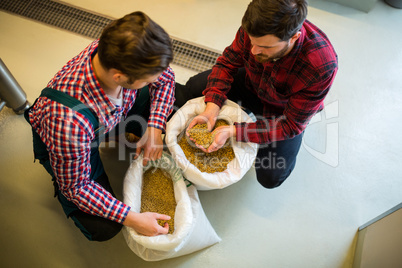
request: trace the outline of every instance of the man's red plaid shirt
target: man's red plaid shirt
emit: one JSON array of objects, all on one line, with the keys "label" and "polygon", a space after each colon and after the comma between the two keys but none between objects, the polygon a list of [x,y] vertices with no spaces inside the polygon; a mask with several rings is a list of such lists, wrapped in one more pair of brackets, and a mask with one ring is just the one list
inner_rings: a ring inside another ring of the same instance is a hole
[{"label": "man's red plaid shirt", "polygon": [[233,77],[239,68],[245,67],[246,73],[246,82],[245,89],[256,95],[264,105],[263,114],[264,119],[260,119],[253,123],[236,123],[236,141],[251,142],[264,144],[291,138],[303,132],[311,118],[318,112],[323,109],[324,100],[334,80],[338,68],[337,55],[326,35],[312,23],[306,20],[301,30],[301,35],[290,53],[277,61],[263,64],[257,61],[251,52],[252,45],[248,36],[244,29],[240,28],[233,43],[225,49],[221,57],[219,57],[209,77],[207,86],[203,93],[205,97],[205,102],[213,102],[221,107],[226,99],[226,94],[230,89]]}]

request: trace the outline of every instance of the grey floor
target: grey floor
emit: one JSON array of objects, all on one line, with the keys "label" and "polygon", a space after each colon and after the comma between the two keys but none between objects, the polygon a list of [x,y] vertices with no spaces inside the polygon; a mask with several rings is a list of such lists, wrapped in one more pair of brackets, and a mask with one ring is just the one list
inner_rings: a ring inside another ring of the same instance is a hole
[{"label": "grey floor", "polygon": [[[240,182],[222,190],[199,192],[200,198],[206,214],[222,240],[219,244],[186,256],[158,262],[144,262],[127,247],[122,234],[107,242],[101,243],[88,242],[65,217],[59,205],[53,197],[50,179],[38,163],[33,163],[30,129],[23,119],[7,107],[0,112],[0,267],[240,267],[350,267],[353,260],[354,246],[358,227],[401,202],[402,196],[401,163],[402,151],[401,135],[402,109],[402,38],[400,31],[402,24],[402,10],[391,8],[380,0],[369,13],[331,3],[311,0],[308,18],[328,34],[339,55],[339,71],[332,89],[326,100],[327,108],[313,119],[307,129],[296,168],[290,177],[281,187],[274,190],[263,189],[256,181],[254,168],[250,170]],[[150,1],[128,0],[105,1],[93,0],[69,0],[68,3],[116,18],[136,10],[144,11],[160,24],[173,36],[222,51],[232,41],[249,0],[227,0],[201,1],[192,0]],[[0,56],[32,101],[60,67],[79,52],[91,41],[87,38],[0,11]],[[112,185],[120,198],[122,191],[122,181],[128,162],[118,160],[116,150],[106,148],[102,154]],[[184,82],[193,72],[173,65],[178,81]]]}]

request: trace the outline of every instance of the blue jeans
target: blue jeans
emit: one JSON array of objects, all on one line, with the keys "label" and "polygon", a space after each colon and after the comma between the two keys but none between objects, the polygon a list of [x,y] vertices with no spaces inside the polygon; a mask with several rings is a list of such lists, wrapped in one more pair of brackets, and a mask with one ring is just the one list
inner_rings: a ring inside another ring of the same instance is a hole
[{"label": "blue jeans", "polygon": [[[269,144],[264,144],[260,145],[255,162],[255,169],[258,182],[265,188],[274,188],[280,186],[289,176],[295,167],[297,155],[301,145],[303,133],[291,139],[280,141],[276,141]],[[264,107],[258,96],[247,90],[245,85],[246,81],[245,77],[246,73],[243,67],[235,76],[232,84],[231,89],[227,95],[228,99],[233,101],[250,111],[256,116],[262,116]],[[202,91],[206,88],[208,75],[212,72],[209,70],[191,77],[184,86],[176,82],[176,98],[175,107],[181,107],[190,99],[202,96]]]}]

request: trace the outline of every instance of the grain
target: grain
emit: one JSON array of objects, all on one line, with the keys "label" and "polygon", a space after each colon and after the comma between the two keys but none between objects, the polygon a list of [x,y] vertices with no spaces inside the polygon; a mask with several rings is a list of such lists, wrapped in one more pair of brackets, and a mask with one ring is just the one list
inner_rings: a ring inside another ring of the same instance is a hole
[{"label": "grain", "polygon": [[126,141],[128,141],[130,143],[137,143],[140,139],[141,138],[132,133],[126,132],[125,131],[125,135]]},{"label": "grain", "polygon": [[[183,133],[178,136],[178,144],[182,149],[188,161],[198,168],[201,172],[212,173],[217,172],[221,172],[227,169],[227,166],[235,157],[233,149],[228,141],[223,147],[216,151],[211,153],[204,153],[201,149],[197,148],[193,142]],[[213,138],[211,134],[207,129],[205,124],[200,124],[195,126],[196,127],[195,131],[192,127],[193,131],[189,130],[189,135],[192,135],[192,139],[197,140],[197,143],[205,148],[208,148],[207,144],[213,142]],[[220,126],[229,125],[225,120],[220,119],[216,121],[214,129]],[[212,141],[209,140],[212,138]]]},{"label": "grain", "polygon": [[189,130],[188,129],[189,136],[195,143],[205,148],[206,149],[213,143],[214,139],[214,137],[211,132],[209,132],[207,128],[207,124],[198,124]]},{"label": "grain", "polygon": [[173,234],[174,230],[174,219],[176,206],[176,202],[174,192],[173,182],[170,175],[165,171],[159,168],[149,168],[143,175],[143,182],[141,198],[141,212],[155,212],[161,214],[169,215],[171,219],[167,221],[163,220],[158,220],[158,225],[159,223],[162,227],[166,221],[169,225],[169,229],[168,234]]}]

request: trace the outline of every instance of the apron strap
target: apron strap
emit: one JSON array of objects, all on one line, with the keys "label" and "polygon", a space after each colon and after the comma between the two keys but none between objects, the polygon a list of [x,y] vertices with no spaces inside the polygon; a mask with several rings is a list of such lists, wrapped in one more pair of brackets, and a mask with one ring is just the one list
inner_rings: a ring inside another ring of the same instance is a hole
[{"label": "apron strap", "polygon": [[102,132],[103,128],[99,126],[99,121],[97,115],[93,111],[93,110],[77,99],[73,97],[66,93],[50,88],[46,88],[42,90],[40,97],[46,97],[50,99],[66,106],[80,113],[86,117],[92,124],[95,131],[95,141]]},{"label": "apron strap", "polygon": [[[98,118],[94,112],[86,105],[77,99],[63,92],[50,88],[46,88],[42,90],[40,97],[45,97],[64,105],[85,116],[92,124],[95,131],[95,138],[92,142],[91,147],[91,155],[90,159],[91,165],[91,171],[90,178],[95,181],[98,178],[105,172],[100,157],[98,148],[99,142],[99,136],[103,134],[103,127],[100,127]],[[33,142],[35,159],[38,159],[52,177],[55,181],[54,173],[51,167],[48,152],[46,146],[33,128],[32,127],[33,138]],[[58,198],[67,217],[69,217],[73,211],[78,210],[78,207],[70,201],[68,201],[64,195],[60,191],[56,182],[54,181],[55,194]],[[35,102],[28,110],[25,111],[24,116],[26,120],[30,123],[28,114],[30,109],[33,107],[38,99]]]}]

